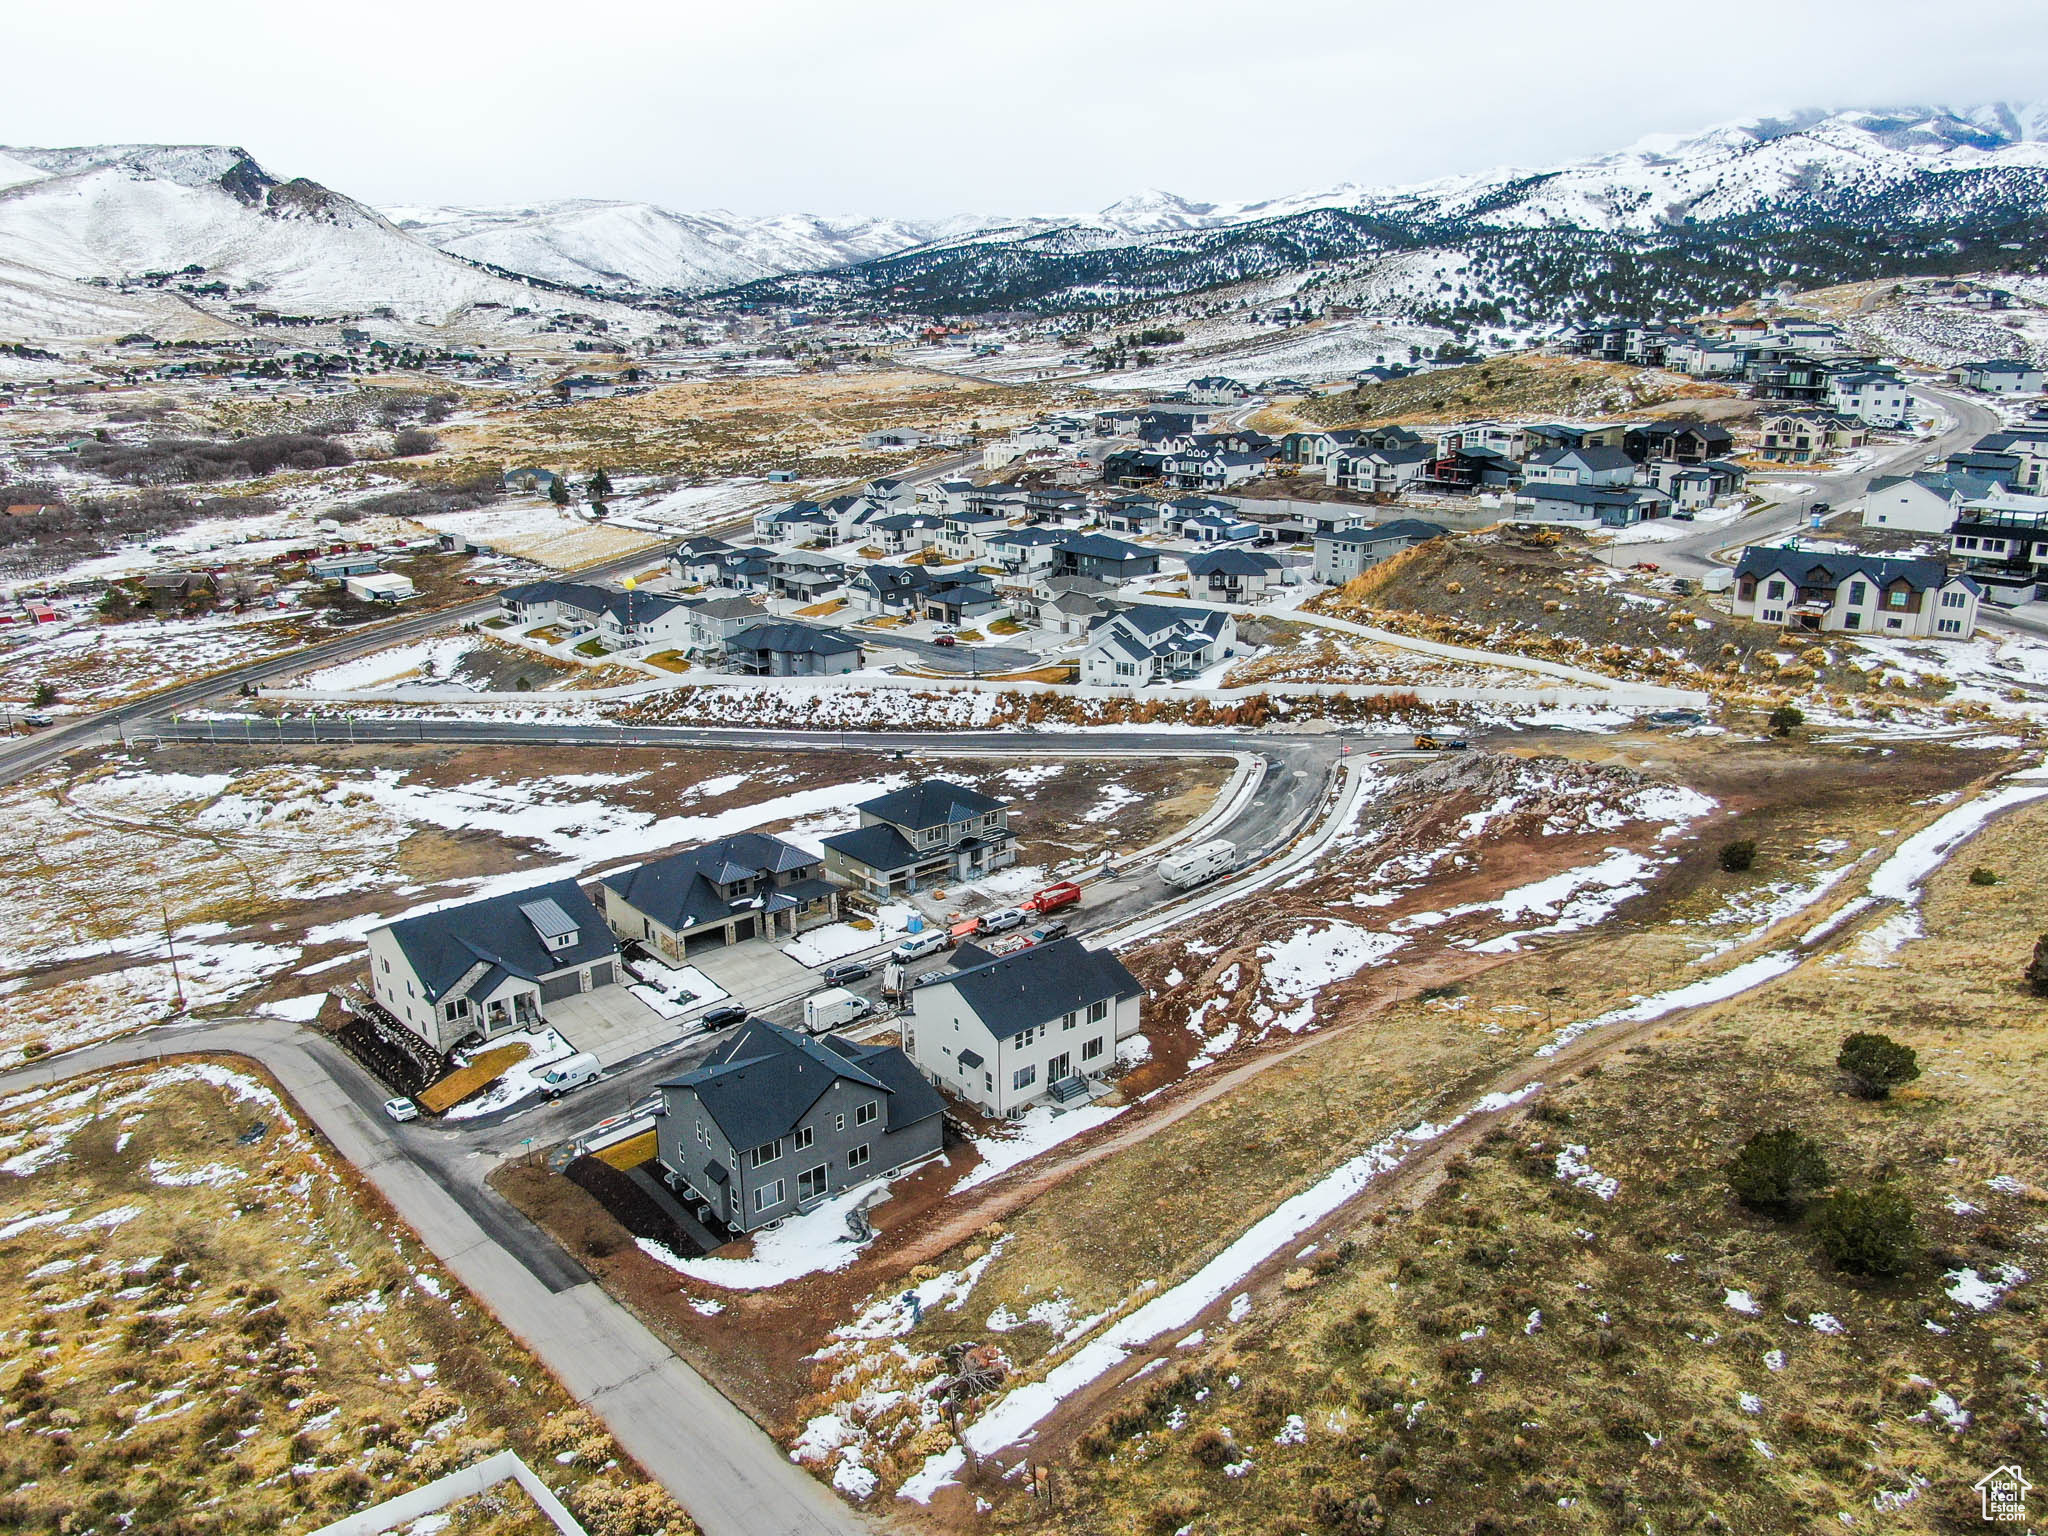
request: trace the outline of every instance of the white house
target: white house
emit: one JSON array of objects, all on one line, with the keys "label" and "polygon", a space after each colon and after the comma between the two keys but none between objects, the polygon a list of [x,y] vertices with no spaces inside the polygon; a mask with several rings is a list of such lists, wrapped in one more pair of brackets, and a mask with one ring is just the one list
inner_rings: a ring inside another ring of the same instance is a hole
[{"label": "white house", "polygon": [[616,982],[618,945],[605,921],[575,882],[567,879],[444,909],[373,928],[367,937],[373,998],[400,1025],[443,1053],[472,1034],[487,1037],[536,1027],[544,1021],[548,1004]]},{"label": "white house", "polygon": [[1448,531],[1441,525],[1406,517],[1378,525],[1357,526],[1316,533],[1313,542],[1313,574],[1318,581],[1341,586],[1377,563],[1410,547],[1444,535]]},{"label": "white house", "polygon": [[1089,685],[1136,688],[1153,682],[1193,676],[1235,653],[1236,620],[1228,613],[1212,609],[1138,605],[1105,618],[1092,628],[1080,662],[1080,681]]},{"label": "white house", "polygon": [[1994,359],[1967,364],[1958,370],[1958,381],[1966,387],[1990,394],[2032,394],[2048,390],[2048,369],[2041,364],[2015,359]]},{"label": "white house", "polygon": [[1871,481],[1862,502],[1862,524],[1866,527],[1881,527],[1910,532],[1948,534],[1962,501],[1994,490],[1996,482],[1985,476],[1932,471],[1910,476],[1881,476]]},{"label": "white house", "polygon": [[1876,369],[1831,375],[1827,383],[1829,406],[1837,412],[1873,427],[1896,429],[1907,427],[1911,420],[1912,398],[1904,382],[1894,374]]},{"label": "white house", "polygon": [[1188,387],[1188,398],[1194,402],[1204,404],[1238,404],[1249,398],[1251,393],[1247,386],[1235,380],[1220,376],[1210,376],[1191,380]]},{"label": "white house", "polygon": [[1737,616],[1798,631],[1865,633],[1879,636],[1967,639],[1974,633],[1981,587],[1968,576],[1953,574],[1941,560],[1887,558],[1854,554],[1822,554],[1793,548],[1751,547],[1744,550],[1731,591],[1731,611]]},{"label": "white house", "polygon": [[930,1081],[994,1115],[1015,1115],[1046,1099],[1063,1102],[1085,1095],[1089,1082],[1116,1064],[1117,1043],[1139,1033],[1142,987],[1108,950],[1090,950],[1075,939],[1061,939],[996,958],[969,944],[957,951],[955,972],[911,994],[912,1013],[904,1020],[903,1049]]}]

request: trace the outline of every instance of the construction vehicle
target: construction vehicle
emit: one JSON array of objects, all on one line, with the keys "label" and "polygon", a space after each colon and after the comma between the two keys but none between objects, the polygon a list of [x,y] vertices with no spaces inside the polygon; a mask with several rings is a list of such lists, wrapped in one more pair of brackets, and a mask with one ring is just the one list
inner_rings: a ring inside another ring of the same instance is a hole
[{"label": "construction vehicle", "polygon": [[1413,740],[1413,749],[1419,751],[1456,751],[1469,750],[1470,743],[1464,739],[1446,738],[1428,734],[1417,734]]}]

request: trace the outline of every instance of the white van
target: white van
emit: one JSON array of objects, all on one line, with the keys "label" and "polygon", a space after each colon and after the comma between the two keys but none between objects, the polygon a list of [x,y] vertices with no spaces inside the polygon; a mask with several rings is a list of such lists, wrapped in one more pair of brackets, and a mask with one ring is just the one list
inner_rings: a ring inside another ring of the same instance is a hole
[{"label": "white van", "polygon": [[1227,840],[1217,839],[1205,843],[1183,853],[1162,859],[1157,866],[1161,877],[1168,885],[1181,889],[1188,889],[1212,879],[1230,870],[1236,859],[1235,846]]},{"label": "white van", "polygon": [[946,947],[948,935],[943,927],[934,927],[906,937],[892,951],[892,957],[901,960],[912,960],[940,952]]},{"label": "white van", "polygon": [[594,1080],[600,1075],[601,1067],[597,1058],[589,1053],[578,1053],[546,1067],[538,1076],[542,1093],[549,1098],[555,1098]]}]

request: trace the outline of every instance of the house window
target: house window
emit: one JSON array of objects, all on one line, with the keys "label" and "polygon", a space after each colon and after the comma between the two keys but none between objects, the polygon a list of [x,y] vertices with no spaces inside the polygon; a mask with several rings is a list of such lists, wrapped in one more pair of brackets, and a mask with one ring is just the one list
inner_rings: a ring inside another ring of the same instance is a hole
[{"label": "house window", "polygon": [[1939,619],[1937,625],[1938,631],[1942,633],[1959,634],[1963,628],[1960,620],[1946,619]]},{"label": "house window", "polygon": [[1783,609],[1769,609],[1762,611],[1760,616],[1764,622],[1782,622],[1784,615]]},{"label": "house window", "polygon": [[807,1125],[799,1128],[794,1134],[793,1139],[794,1149],[800,1151],[809,1148],[813,1141],[813,1128]]},{"label": "house window", "polygon": [[857,1107],[856,1116],[856,1126],[863,1126],[873,1123],[878,1118],[879,1110],[879,1101],[870,1100]]},{"label": "house window", "polygon": [[1105,1043],[1103,1037],[1098,1036],[1084,1042],[1081,1051],[1081,1057],[1084,1062],[1096,1059],[1103,1054]]},{"label": "house window", "polygon": [[1966,593],[1958,592],[1946,592],[1941,595],[1941,605],[1945,607],[1958,608],[1965,606],[1967,599]]},{"label": "house window", "polygon": [[1867,584],[1861,581],[1857,581],[1850,584],[1848,601],[1853,606],[1860,607],[1866,603],[1868,595]]},{"label": "house window", "polygon": [[1778,580],[1773,580],[1767,584],[1765,596],[1772,599],[1779,599],[1785,596],[1786,589],[1785,584]]},{"label": "house window", "polygon": [[784,1197],[784,1180],[777,1179],[756,1189],[754,1200],[754,1208],[757,1213],[782,1202]]},{"label": "house window", "polygon": [[728,1193],[728,1204],[731,1211],[736,1214],[742,1210],[742,1198],[738,1187],[732,1187]]},{"label": "house window", "polygon": [[750,1165],[757,1168],[778,1160],[783,1151],[782,1138],[778,1138],[754,1148],[748,1154]]},{"label": "house window", "polygon": [[984,1092],[993,1092],[993,1073],[991,1069],[984,1072]]},{"label": "house window", "polygon": [[1895,591],[1887,595],[1887,606],[1896,609],[1903,609],[1908,606],[1909,595],[1906,591]]},{"label": "house window", "polygon": [[845,1128],[845,1116],[843,1112],[835,1114],[834,1118],[835,1124],[835,1131],[843,1132]]},{"label": "house window", "polygon": [[1035,1064],[1018,1068],[1013,1074],[1013,1090],[1022,1090],[1032,1085],[1036,1079],[1037,1069]]},{"label": "house window", "polygon": [[1089,1006],[1088,1013],[1088,1019],[1090,1023],[1100,1022],[1107,1016],[1109,1009],[1109,1003],[1107,999],[1096,1001]]},{"label": "house window", "polygon": [[1078,1012],[1070,1011],[1063,1016],[1061,1026],[1063,1031],[1075,1029],[1078,1022]]},{"label": "house window", "polygon": [[860,1168],[869,1162],[871,1153],[869,1144],[864,1143],[851,1148],[848,1152],[846,1158],[846,1166],[850,1169]]},{"label": "house window", "polygon": [[798,1198],[800,1202],[817,1198],[828,1192],[829,1164],[821,1164],[798,1174]]}]

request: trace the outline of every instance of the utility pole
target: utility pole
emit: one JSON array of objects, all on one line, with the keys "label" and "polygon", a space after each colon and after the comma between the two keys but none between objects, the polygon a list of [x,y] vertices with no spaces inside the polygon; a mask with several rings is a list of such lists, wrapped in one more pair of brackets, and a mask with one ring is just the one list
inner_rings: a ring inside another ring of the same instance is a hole
[{"label": "utility pole", "polygon": [[167,900],[160,885],[159,890],[160,911],[162,915],[168,956],[174,984],[174,1010],[181,1013],[185,1010],[186,1005],[175,947],[174,933],[168,911]]}]

